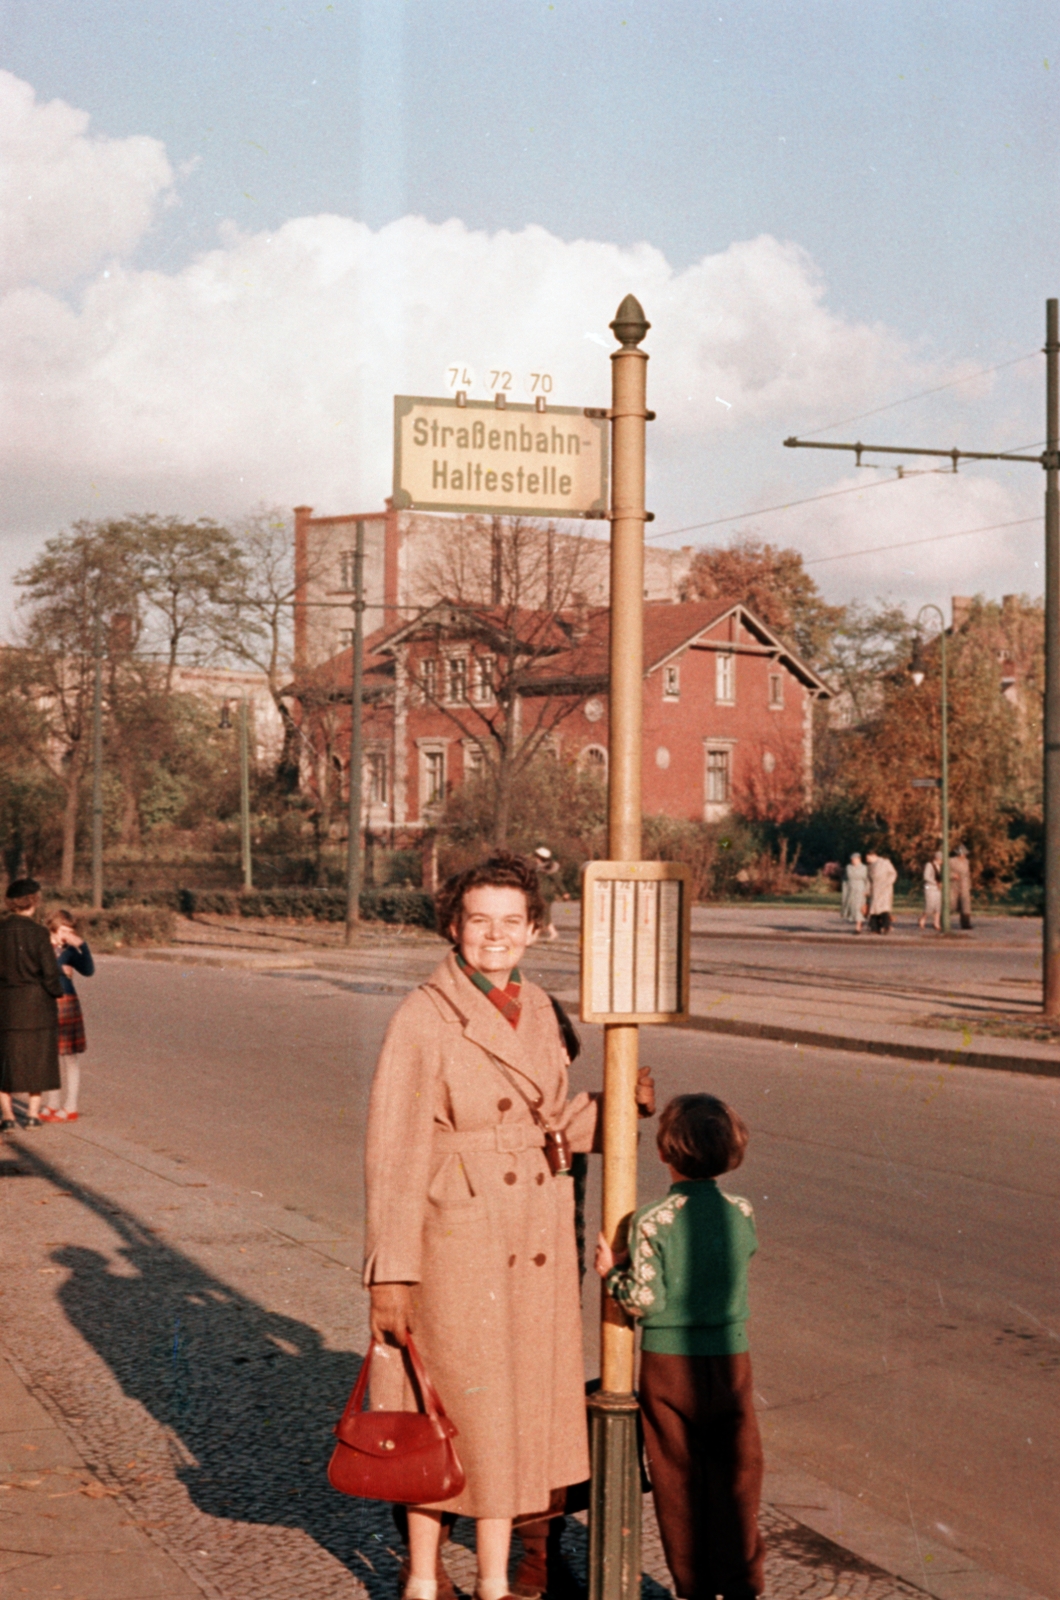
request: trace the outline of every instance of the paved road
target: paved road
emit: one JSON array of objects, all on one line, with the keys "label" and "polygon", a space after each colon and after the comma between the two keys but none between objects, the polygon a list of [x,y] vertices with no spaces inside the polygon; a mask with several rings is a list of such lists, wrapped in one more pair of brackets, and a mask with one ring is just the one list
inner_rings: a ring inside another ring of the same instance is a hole
[{"label": "paved road", "polygon": [[[753,1199],[763,1246],[753,1271],[753,1347],[767,1448],[980,1562],[1060,1600],[1060,1533],[1055,1509],[1060,1449],[1060,1289],[1057,1282],[1060,1082],[854,1057],[834,1052],[662,1031],[645,1044],[663,1095],[705,1085],[735,1101],[754,1133],[747,1165],[730,1186]],[[86,1102],[116,1131],[267,1199],[360,1229],[360,1149],[369,1075],[395,996],[351,993],[348,976],[220,971],[110,958],[84,990],[93,1053],[86,1063]],[[648,1138],[642,1147],[642,1194],[659,1191],[661,1174]],[[582,1082],[599,1078],[599,1035],[588,1028]],[[391,977],[427,958],[427,949],[390,964]]]}]

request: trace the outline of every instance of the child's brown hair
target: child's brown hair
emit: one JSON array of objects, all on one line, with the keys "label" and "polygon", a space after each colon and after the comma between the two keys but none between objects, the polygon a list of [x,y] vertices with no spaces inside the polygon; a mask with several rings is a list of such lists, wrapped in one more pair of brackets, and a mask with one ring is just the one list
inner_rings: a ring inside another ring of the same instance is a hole
[{"label": "child's brown hair", "polygon": [[70,927],[76,934],[79,930],[73,912],[60,908],[50,913],[46,920],[45,925],[50,932],[55,932],[62,926]]},{"label": "child's brown hair", "polygon": [[719,1099],[707,1094],[685,1094],[674,1097],[666,1106],[661,1115],[657,1135],[657,1143],[660,1157],[686,1180],[701,1180],[712,1178],[733,1170],[741,1164],[749,1138],[749,1131],[738,1113]]}]

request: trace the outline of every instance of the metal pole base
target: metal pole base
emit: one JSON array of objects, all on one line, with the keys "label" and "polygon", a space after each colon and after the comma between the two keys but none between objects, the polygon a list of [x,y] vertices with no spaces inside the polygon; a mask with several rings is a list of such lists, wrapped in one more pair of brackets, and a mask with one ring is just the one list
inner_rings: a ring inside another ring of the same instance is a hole
[{"label": "metal pole base", "polygon": [[588,1398],[591,1468],[589,1520],[589,1579],[588,1600],[639,1600],[641,1585],[641,1485],[637,1443],[637,1401],[633,1395],[600,1391]]}]

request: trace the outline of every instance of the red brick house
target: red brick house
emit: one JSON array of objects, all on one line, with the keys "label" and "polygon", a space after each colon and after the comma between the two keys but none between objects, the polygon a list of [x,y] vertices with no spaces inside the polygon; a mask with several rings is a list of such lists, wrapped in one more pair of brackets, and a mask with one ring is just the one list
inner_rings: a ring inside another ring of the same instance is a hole
[{"label": "red brick house", "polygon": [[[596,608],[561,613],[480,609],[440,603],[396,629],[379,629],[366,640],[364,685],[365,825],[372,833],[393,841],[429,827],[448,794],[495,760],[494,725],[522,751],[547,748],[561,760],[592,764],[605,776],[608,758],[608,609]],[[746,815],[783,819],[810,802],[814,700],[831,697],[827,684],[739,601],[646,603],[644,621],[643,804],[645,812],[716,822],[735,809]],[[352,652],[348,649],[300,675],[292,690],[306,737],[305,784],[309,789],[335,785],[348,766]]]}]

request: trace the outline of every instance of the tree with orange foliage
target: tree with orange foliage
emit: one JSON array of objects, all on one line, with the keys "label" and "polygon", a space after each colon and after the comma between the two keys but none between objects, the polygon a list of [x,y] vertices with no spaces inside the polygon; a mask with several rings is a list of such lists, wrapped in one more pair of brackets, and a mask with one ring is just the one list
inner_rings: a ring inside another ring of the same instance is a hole
[{"label": "tree with orange foliage", "polygon": [[813,578],[805,570],[800,552],[766,543],[751,532],[737,534],[729,546],[701,548],[693,558],[682,592],[682,600],[707,600],[719,597],[737,598],[792,645],[807,662],[819,666],[827,660],[832,639],[843,622],[846,608],[825,603]]}]

